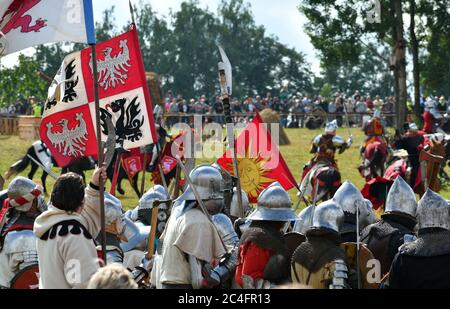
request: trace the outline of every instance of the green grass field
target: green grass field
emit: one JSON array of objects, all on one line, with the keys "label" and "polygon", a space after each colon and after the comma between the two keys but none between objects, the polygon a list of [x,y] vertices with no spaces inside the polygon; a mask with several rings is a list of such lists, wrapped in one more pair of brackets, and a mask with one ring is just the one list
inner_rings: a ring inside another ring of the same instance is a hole
[{"label": "green grass field", "polygon": [[[299,180],[303,166],[307,162],[311,159],[311,154],[309,153],[311,141],[316,135],[321,133],[321,130],[313,131],[305,129],[288,129],[286,131],[292,145],[281,147],[281,151],[284,158],[296,179]],[[362,188],[364,184],[364,180],[358,173],[357,168],[360,163],[359,148],[364,138],[363,132],[359,129],[352,129],[354,139],[354,143],[351,148],[341,155],[337,155],[338,163],[342,176],[342,180],[351,180],[357,187]],[[15,136],[0,136],[0,172],[3,176],[9,166],[21,158],[25,153],[31,142],[24,141]],[[128,181],[123,181],[126,196],[119,196],[125,208],[136,207],[138,199],[129,185]],[[444,187],[441,193],[445,198],[450,199],[450,191],[448,187]],[[346,139],[348,134],[346,129],[340,129],[337,133]],[[50,191],[54,183],[52,178],[48,176],[47,183],[47,187]],[[150,176],[147,172],[146,189],[151,188]],[[41,171],[37,171],[34,181],[40,183]],[[295,189],[290,192],[294,201],[297,201]],[[215,160],[198,160],[198,163],[211,163]],[[28,168],[22,175],[26,176],[29,170]],[[88,179],[93,172],[87,172]],[[54,169],[55,173],[59,173],[59,169]],[[7,180],[5,187],[10,183]]]}]

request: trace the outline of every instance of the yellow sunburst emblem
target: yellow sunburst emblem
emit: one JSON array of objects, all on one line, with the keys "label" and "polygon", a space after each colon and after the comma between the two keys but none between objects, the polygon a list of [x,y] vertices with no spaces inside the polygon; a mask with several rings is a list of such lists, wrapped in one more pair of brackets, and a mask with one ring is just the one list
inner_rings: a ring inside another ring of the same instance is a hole
[{"label": "yellow sunburst emblem", "polygon": [[[270,158],[265,159],[258,155],[253,157],[250,154],[251,145],[246,149],[245,158],[238,154],[238,167],[241,185],[242,189],[249,195],[250,200],[256,200],[263,189],[267,187],[267,184],[272,184],[275,180],[269,177],[270,171],[266,170],[264,166],[269,160]],[[234,169],[233,160],[227,162],[228,169],[234,177]]]}]

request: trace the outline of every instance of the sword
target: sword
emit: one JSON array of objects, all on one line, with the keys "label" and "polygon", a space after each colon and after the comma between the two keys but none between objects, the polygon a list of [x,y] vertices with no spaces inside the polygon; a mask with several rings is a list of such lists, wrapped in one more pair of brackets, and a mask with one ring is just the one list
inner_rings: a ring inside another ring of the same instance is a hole
[{"label": "sword", "polygon": [[58,178],[58,176],[49,169],[39,162],[32,157],[28,154],[27,153],[27,157],[33,161],[36,164],[50,176],[55,180],[59,179]]},{"label": "sword", "polygon": [[353,139],[353,136],[350,129],[350,125],[348,113],[347,108],[345,102],[343,105],[344,111],[346,118],[348,133],[350,138]]}]

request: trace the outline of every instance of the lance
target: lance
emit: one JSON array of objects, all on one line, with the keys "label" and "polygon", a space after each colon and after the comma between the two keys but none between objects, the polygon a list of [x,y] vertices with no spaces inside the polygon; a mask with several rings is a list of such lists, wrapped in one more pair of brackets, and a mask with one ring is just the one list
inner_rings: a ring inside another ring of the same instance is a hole
[{"label": "lance", "polygon": [[141,152],[144,156],[143,163],[143,173],[141,181],[141,198],[144,193],[145,189],[146,174],[148,162],[147,161],[147,155],[152,153],[149,150],[151,149],[147,146],[145,146],[141,148]]},{"label": "lance", "polygon": [[[97,138],[97,146],[98,162],[103,162],[103,152],[101,136],[100,111],[99,97],[98,84],[98,74],[97,59],[96,44],[91,44],[92,56],[93,80],[94,87],[95,109],[96,126]],[[102,177],[100,177],[99,182],[99,198],[100,206],[101,228],[102,249],[104,264],[105,265],[107,264],[106,255],[106,223],[105,214],[104,191],[104,185]]]},{"label": "lance", "polygon": [[27,157],[31,160],[36,164],[44,171],[55,180],[59,179],[58,178],[58,176],[49,169],[42,164],[36,160],[31,156],[28,154],[27,153]]},{"label": "lance", "polygon": [[233,120],[231,116],[231,112],[230,97],[232,93],[232,67],[228,57],[222,47],[218,46],[220,54],[222,61],[218,63],[219,71],[219,78],[222,96],[222,100],[224,112],[225,120],[227,124],[227,136],[229,147],[232,153],[233,165],[234,170],[234,174],[237,179],[236,185],[237,191],[237,198],[239,214],[242,219],[245,215],[242,200],[242,194],[241,196],[242,189],[240,179],[238,162],[237,158],[237,154],[235,142],[234,125]]},{"label": "lance", "polygon": [[343,107],[346,118],[346,121],[348,133],[351,140],[353,137],[353,136],[351,132],[349,117],[346,105],[344,102]]}]

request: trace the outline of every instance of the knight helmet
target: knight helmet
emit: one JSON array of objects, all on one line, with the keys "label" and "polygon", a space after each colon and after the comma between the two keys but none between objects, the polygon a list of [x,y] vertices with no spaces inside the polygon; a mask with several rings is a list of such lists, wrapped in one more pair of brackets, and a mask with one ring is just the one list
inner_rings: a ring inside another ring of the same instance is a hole
[{"label": "knight helmet", "polygon": [[446,200],[436,193],[429,189],[427,191],[418,204],[417,211],[417,218],[419,231],[424,229],[433,228],[441,228],[446,230],[450,230],[449,207]]},{"label": "knight helmet", "polygon": [[[204,203],[206,208],[213,214],[220,212],[224,206],[224,182],[221,173],[215,168],[209,165],[200,165],[191,171],[190,178],[200,198]],[[180,198],[180,200],[188,201],[197,201],[190,184],[186,189],[184,193]]]},{"label": "knight helmet", "polygon": [[312,206],[308,206],[299,213],[298,219],[295,223],[293,230],[295,232],[299,233],[303,235],[306,235],[306,233],[311,226],[310,217],[311,219],[311,212],[313,211],[314,207]]},{"label": "knight helmet", "polygon": [[151,211],[153,208],[155,202],[163,202],[168,200],[168,194],[165,188],[159,185],[157,185],[148,191],[143,195],[139,201],[138,207],[134,209],[131,218],[136,218],[138,220],[146,225],[150,225],[151,215]]},{"label": "knight helmet", "polygon": [[349,181],[346,181],[336,192],[333,198],[337,205],[339,205],[345,213],[352,214],[356,214],[356,206],[365,204],[364,198],[358,188]]},{"label": "knight helmet", "polygon": [[332,134],[338,129],[338,125],[337,120],[334,120],[334,121],[327,123],[325,127],[325,133],[328,134]]},{"label": "knight helmet", "polygon": [[343,226],[345,217],[344,213],[341,207],[333,200],[329,200],[317,206],[314,211],[313,223],[309,231],[314,230],[326,230],[335,232],[339,233],[342,226]]},{"label": "knight helmet", "polygon": [[[230,206],[230,215],[233,217],[238,218],[240,217],[239,212],[238,201],[237,188],[233,188],[233,195]],[[244,217],[248,214],[251,209],[248,197],[246,193],[242,190],[241,189],[242,205],[244,212]]]},{"label": "knight helmet", "polygon": [[417,209],[417,202],[415,193],[406,181],[401,177],[397,177],[390,190],[386,199],[385,214],[400,214],[405,215],[411,218],[415,218]]},{"label": "knight helmet", "polygon": [[46,206],[45,201],[43,195],[43,188],[35,183],[31,180],[27,178],[23,177],[16,177],[10,184],[7,191],[8,197],[10,199],[9,206],[15,209],[20,212],[28,212],[31,208],[35,199],[37,199],[37,206],[38,210],[42,212],[46,210]]},{"label": "knight helmet", "polygon": [[408,129],[411,131],[418,131],[418,127],[416,123],[410,123]]},{"label": "knight helmet", "polygon": [[362,230],[366,227],[376,222],[376,215],[374,211],[372,202],[369,200],[365,199],[364,202],[364,206],[361,212],[360,213],[360,221],[359,225],[360,230]]},{"label": "knight helmet", "polygon": [[258,198],[257,209],[247,218],[253,221],[296,221],[297,217],[293,209],[291,208],[293,204],[289,195],[287,191],[277,182],[263,190]]}]

